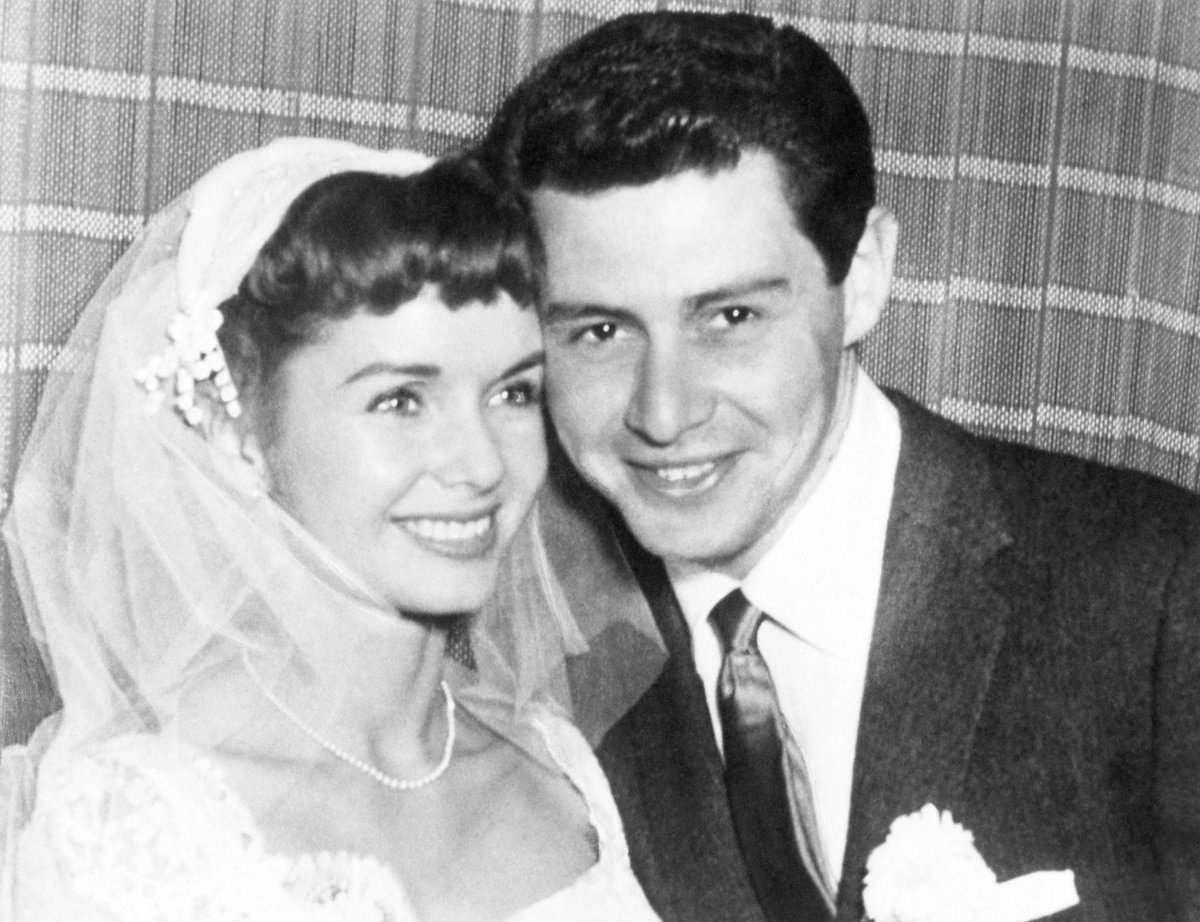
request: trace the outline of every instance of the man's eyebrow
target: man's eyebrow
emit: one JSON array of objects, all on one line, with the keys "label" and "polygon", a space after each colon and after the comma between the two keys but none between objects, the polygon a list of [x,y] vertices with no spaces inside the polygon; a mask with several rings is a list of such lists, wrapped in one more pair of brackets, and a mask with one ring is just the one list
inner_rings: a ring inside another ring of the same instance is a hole
[{"label": "man's eyebrow", "polygon": [[442,372],[439,366],[427,364],[413,364],[401,365],[384,361],[377,361],[362,367],[345,379],[343,386],[348,385],[365,378],[380,375],[417,377],[422,378],[438,378]]},{"label": "man's eyebrow", "polygon": [[757,294],[789,289],[791,283],[785,276],[770,276],[768,277],[758,277],[709,290],[689,297],[687,301],[688,307],[694,310],[716,303],[733,300]]},{"label": "man's eyebrow", "polygon": [[635,313],[624,308],[591,302],[556,301],[548,303],[543,310],[544,322],[548,324],[578,321],[584,319],[631,321],[635,319]]},{"label": "man's eyebrow", "polygon": [[[767,276],[751,278],[690,295],[683,300],[688,310],[694,311],[714,303],[719,303],[762,293],[789,289],[792,283],[784,276]],[[586,319],[623,321],[629,322],[638,320],[636,313],[620,307],[591,302],[556,301],[548,303],[544,309],[544,319],[547,324],[581,321]]]}]

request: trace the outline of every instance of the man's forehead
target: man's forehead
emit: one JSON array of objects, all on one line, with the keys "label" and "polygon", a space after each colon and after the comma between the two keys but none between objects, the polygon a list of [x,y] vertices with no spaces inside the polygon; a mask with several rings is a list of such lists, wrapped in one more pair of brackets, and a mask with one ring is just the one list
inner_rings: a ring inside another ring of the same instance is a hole
[{"label": "man's forehead", "polygon": [[645,185],[584,194],[548,189],[537,192],[532,203],[546,243],[550,300],[626,304],[648,301],[680,302],[721,296],[720,292],[759,285],[764,280],[790,279],[806,271],[808,262],[821,269],[814,246],[795,229],[790,210],[783,200],[769,163],[746,160],[735,170],[711,176],[695,171]]},{"label": "man's forehead", "polygon": [[596,238],[606,242],[645,237],[648,242],[667,236],[709,231],[717,235],[726,225],[746,233],[761,228],[781,229],[795,224],[773,162],[759,157],[748,157],[736,168],[710,173],[692,169],[645,184],[618,186],[595,192],[582,193],[550,188],[539,189],[530,196],[534,214],[551,250],[577,244],[576,238]]}]

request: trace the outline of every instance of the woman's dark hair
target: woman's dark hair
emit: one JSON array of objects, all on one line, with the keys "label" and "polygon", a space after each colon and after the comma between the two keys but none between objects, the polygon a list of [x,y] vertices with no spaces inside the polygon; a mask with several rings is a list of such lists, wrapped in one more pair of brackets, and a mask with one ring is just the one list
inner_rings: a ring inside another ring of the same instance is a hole
[{"label": "woman's dark hair", "polygon": [[288,354],[317,337],[325,324],[363,311],[384,316],[418,295],[426,285],[436,286],[440,298],[450,309],[474,302],[490,303],[503,291],[522,307],[536,306],[543,294],[544,256],[536,228],[523,202],[501,189],[469,158],[441,160],[420,173],[404,177],[364,172],[336,173],[313,184],[292,203],[278,228],[263,247],[235,295],[220,305],[224,320],[218,335],[240,390],[248,395],[267,385]]}]

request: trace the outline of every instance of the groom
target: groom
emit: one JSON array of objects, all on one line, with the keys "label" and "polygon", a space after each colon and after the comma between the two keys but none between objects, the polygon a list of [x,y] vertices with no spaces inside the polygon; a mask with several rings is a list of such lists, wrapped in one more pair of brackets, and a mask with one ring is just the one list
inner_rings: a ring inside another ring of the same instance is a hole
[{"label": "groom", "polygon": [[665,920],[862,919],[865,863],[894,820],[931,802],[973,832],[977,849],[1001,881],[1037,870],[1073,870],[1081,904],[1063,920],[1200,919],[1200,499],[1143,476],[974,437],[873,383],[859,367],[853,347],[876,323],[887,298],[898,229],[892,215],[876,203],[869,123],[854,90],[823,49],[802,34],[749,16],[649,12],[606,23],[542,64],[503,105],[484,150],[529,196],[547,242],[549,299],[545,314],[549,410],[566,457],[544,525],[577,608],[639,591],[651,606],[671,656],[659,680],[609,733],[598,751],[622,811],[636,870]]}]

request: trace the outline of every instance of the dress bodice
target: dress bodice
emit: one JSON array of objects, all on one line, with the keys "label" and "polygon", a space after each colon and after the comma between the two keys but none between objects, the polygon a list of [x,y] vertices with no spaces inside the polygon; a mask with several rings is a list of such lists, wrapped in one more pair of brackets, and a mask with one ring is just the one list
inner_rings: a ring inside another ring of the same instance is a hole
[{"label": "dress bodice", "polygon": [[[213,760],[189,745],[159,735],[133,734],[115,737],[67,760],[44,765],[38,782],[37,807],[17,841],[12,888],[17,922],[69,919],[93,922],[160,922],[420,922],[402,883],[391,869],[368,855],[324,852],[293,857],[269,853],[254,819]],[[584,798],[598,842],[598,861],[571,885],[511,915],[505,922],[657,920],[631,871],[622,826],[606,780],[586,741],[567,720],[543,710],[532,719],[552,758]]]}]

